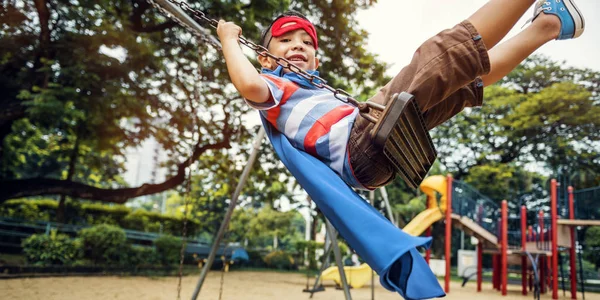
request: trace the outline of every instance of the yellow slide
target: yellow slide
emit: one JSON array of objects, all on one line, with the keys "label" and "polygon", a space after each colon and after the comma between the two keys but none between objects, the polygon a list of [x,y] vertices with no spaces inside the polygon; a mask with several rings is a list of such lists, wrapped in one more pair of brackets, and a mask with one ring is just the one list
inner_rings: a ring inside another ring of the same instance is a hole
[{"label": "yellow slide", "polygon": [[[438,175],[428,177],[421,183],[420,188],[427,196],[427,209],[420,213],[403,228],[403,231],[414,236],[419,236],[434,223],[443,219],[446,206],[446,188],[447,184],[446,177]],[[366,263],[359,266],[345,266],[344,269],[348,283],[353,288],[360,288],[366,284],[371,278],[373,271]],[[337,265],[326,269],[321,275],[321,280],[334,280],[336,284],[341,285],[341,281]],[[439,204],[438,206],[438,194],[439,196]]]},{"label": "yellow slide", "polygon": [[411,235],[415,236],[419,236],[428,228],[434,223],[442,219],[443,219],[444,215],[439,208],[431,208],[425,210],[420,213],[403,228],[403,231]]},{"label": "yellow slide", "polygon": [[[438,175],[428,177],[421,183],[420,188],[427,196],[427,209],[420,213],[403,228],[403,231],[414,236],[420,236],[426,229],[439,220],[443,219],[446,208],[446,189],[447,185],[446,176]],[[439,206],[438,203],[438,193],[439,195]]]}]

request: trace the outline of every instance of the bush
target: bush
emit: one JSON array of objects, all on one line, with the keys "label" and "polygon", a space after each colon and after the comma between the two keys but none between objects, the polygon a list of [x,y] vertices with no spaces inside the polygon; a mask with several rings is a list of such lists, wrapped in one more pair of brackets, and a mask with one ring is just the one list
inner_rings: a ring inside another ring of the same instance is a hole
[{"label": "bush", "polygon": [[28,262],[37,265],[70,265],[76,261],[81,255],[81,245],[78,241],[70,239],[68,235],[62,234],[58,234],[53,230],[50,235],[40,234],[36,234],[32,235],[23,241],[23,250]]},{"label": "bush", "polygon": [[157,255],[156,250],[152,247],[147,246],[127,245],[121,253],[119,261],[121,265],[136,269],[140,267],[149,266],[154,266],[161,263]]},{"label": "bush", "polygon": [[110,265],[115,264],[119,264],[123,262],[123,250],[130,246],[126,242],[126,234],[121,228],[111,225],[98,225],[81,230],[79,233],[85,253],[86,257],[89,257],[96,264],[106,264]]},{"label": "bush", "polygon": [[180,258],[180,254],[182,243],[182,239],[178,238],[171,235],[162,235],[154,241],[154,243],[156,250],[156,254],[160,262],[165,266],[179,263]]},{"label": "bush", "polygon": [[35,220],[50,221],[53,216],[58,206],[58,202],[50,199],[38,200],[24,200],[16,199],[4,202],[0,207],[0,215],[6,217],[28,220]]},{"label": "bush", "polygon": [[278,250],[279,251],[274,251],[270,253],[265,256],[264,260],[268,267],[279,269],[284,269],[288,270],[295,269],[296,267],[293,257],[288,253],[284,251]]},{"label": "bush", "polygon": [[[94,225],[107,224],[116,225],[124,228],[148,232],[157,232],[161,231],[168,234],[179,235],[183,234],[183,221],[182,217],[169,216],[154,212],[150,212],[140,209],[133,211],[129,208],[123,205],[111,205],[96,203],[82,203],[78,201],[66,201],[66,208],[67,212],[66,216],[69,224],[82,225]],[[58,201],[50,199],[17,199],[4,202],[0,206],[0,216],[21,219],[27,221],[55,221],[57,206],[58,208]],[[187,226],[187,236],[194,236],[199,232],[200,224],[197,220],[188,219]]]}]

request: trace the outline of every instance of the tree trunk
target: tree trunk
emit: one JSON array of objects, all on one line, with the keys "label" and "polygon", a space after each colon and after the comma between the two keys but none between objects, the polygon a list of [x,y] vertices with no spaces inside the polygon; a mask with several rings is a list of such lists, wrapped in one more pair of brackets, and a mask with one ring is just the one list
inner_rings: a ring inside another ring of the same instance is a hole
[{"label": "tree trunk", "polygon": [[[78,157],[79,152],[80,138],[82,134],[82,126],[80,125],[77,130],[77,134],[74,147],[71,154],[69,158],[69,166],[67,176],[67,181],[72,181],[73,176],[75,172],[76,161]],[[65,208],[66,195],[60,195],[59,204],[57,210],[57,223],[66,223],[66,206]]]}]

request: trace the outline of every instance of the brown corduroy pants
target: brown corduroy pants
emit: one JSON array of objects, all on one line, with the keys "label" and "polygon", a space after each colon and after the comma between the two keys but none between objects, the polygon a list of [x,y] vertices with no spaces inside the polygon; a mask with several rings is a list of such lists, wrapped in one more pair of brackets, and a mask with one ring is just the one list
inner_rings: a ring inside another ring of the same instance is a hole
[{"label": "brown corduroy pants", "polygon": [[[464,21],[454,27],[443,31],[423,43],[416,51],[409,65],[405,67],[387,84],[368,101],[384,104],[396,93],[407,92],[413,95],[423,114],[427,128],[431,129],[451,118],[467,107],[481,106],[483,98],[483,83],[479,77],[490,72],[490,64],[487,50],[480,36],[474,26],[468,21]],[[348,146],[351,166],[358,181],[367,188],[372,189],[388,184],[394,179],[395,174],[386,157],[374,147],[370,134],[374,124],[358,115],[351,132]],[[378,117],[379,111],[371,110],[373,115]]]}]

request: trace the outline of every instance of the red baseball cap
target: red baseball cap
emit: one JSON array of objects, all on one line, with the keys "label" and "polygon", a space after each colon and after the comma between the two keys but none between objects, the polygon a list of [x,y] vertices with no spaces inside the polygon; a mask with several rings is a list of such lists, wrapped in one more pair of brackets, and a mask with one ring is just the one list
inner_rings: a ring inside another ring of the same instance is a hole
[{"label": "red baseball cap", "polygon": [[[268,47],[273,36],[274,37],[278,37],[288,32],[293,31],[298,29],[302,29],[309,34],[313,42],[315,49],[319,48],[318,47],[317,34],[314,25],[309,21],[303,18],[295,16],[286,16],[278,19],[272,24],[270,30],[268,30],[265,36],[263,46]],[[291,25],[285,26],[284,25],[292,23]]]}]

